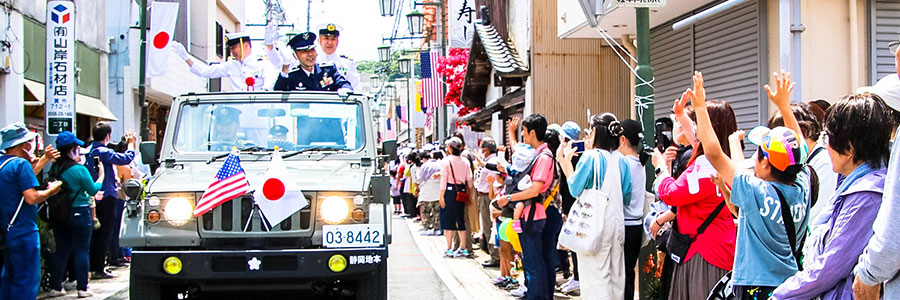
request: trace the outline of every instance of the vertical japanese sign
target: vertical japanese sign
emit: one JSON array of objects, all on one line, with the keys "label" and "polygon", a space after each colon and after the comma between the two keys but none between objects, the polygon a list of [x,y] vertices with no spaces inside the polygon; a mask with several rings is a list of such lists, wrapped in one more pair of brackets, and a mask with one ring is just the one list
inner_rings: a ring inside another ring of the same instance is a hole
[{"label": "vertical japanese sign", "polygon": [[75,111],[75,79],[74,75],[75,65],[75,5],[73,1],[52,0],[47,2],[47,39],[46,56],[47,66],[45,115],[46,135],[55,136],[64,131],[74,131]]},{"label": "vertical japanese sign", "polygon": [[475,0],[449,0],[448,15],[450,27],[449,28],[449,42],[450,48],[470,48],[474,32],[474,22],[477,16],[474,8]]}]

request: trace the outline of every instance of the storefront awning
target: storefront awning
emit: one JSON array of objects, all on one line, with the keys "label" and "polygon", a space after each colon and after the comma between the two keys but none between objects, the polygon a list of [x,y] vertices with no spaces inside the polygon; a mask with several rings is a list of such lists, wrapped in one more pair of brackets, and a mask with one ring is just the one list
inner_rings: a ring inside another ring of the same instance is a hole
[{"label": "storefront awning", "polygon": [[118,120],[116,117],[103,102],[99,99],[80,94],[76,94],[76,113],[87,115],[107,120],[114,121]]},{"label": "storefront awning", "polygon": [[44,85],[38,82],[26,79],[24,81],[25,92],[31,95],[29,98],[26,94],[24,105],[27,106],[39,106],[43,105],[44,101],[45,92]]},{"label": "storefront awning", "polygon": [[[117,121],[118,119],[100,99],[80,94],[76,94],[76,113],[91,116],[110,121]],[[32,97],[26,96],[25,106],[42,106],[45,102],[45,85],[35,81],[24,79],[24,85],[27,93],[29,93]],[[29,98],[34,98],[30,100]]]},{"label": "storefront awning", "polygon": [[521,88],[517,89],[517,90],[502,96],[478,111],[462,117],[459,121],[460,123],[464,123],[477,129],[486,128],[490,128],[491,116],[496,112],[501,111],[499,112],[509,113],[519,107],[524,107],[525,89]]}]

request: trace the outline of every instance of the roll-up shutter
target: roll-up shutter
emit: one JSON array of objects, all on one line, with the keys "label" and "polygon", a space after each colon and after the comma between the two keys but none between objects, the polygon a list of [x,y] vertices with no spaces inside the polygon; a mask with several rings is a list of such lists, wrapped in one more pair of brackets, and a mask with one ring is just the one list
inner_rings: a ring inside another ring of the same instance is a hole
[{"label": "roll-up shutter", "polygon": [[869,2],[872,4],[871,34],[871,74],[870,83],[874,84],[874,82],[886,75],[896,72],[894,55],[889,52],[888,44],[893,41],[897,41],[900,34],[900,0],[876,0]]},{"label": "roll-up shutter", "polygon": [[[651,30],[651,63],[655,77],[655,117],[669,116],[674,101],[686,89],[692,86],[691,75],[694,69],[703,72],[707,90],[707,99],[721,99],[727,101],[735,111],[739,127],[744,130],[765,123],[768,111],[768,103],[762,87],[765,81],[767,69],[767,56],[765,42],[761,37],[761,32],[765,32],[761,16],[764,12],[759,1],[749,1],[676,32],[671,29],[672,22],[684,19],[688,14],[661,25]],[[704,10],[707,6],[690,13],[693,14]]]}]

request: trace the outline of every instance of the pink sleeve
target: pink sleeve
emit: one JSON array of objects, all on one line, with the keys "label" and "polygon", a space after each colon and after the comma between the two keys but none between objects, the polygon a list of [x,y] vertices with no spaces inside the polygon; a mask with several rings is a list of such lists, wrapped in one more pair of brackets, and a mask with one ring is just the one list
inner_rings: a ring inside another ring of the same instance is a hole
[{"label": "pink sleeve", "polygon": [[449,181],[448,178],[450,177],[449,164],[450,163],[449,159],[448,159],[441,161],[441,185],[442,189],[446,188]]},{"label": "pink sleeve", "polygon": [[537,159],[531,173],[532,181],[537,182],[542,182],[543,184],[541,192],[545,192],[549,188],[552,183],[554,176],[554,166],[553,159],[546,155],[540,155],[535,159]]}]

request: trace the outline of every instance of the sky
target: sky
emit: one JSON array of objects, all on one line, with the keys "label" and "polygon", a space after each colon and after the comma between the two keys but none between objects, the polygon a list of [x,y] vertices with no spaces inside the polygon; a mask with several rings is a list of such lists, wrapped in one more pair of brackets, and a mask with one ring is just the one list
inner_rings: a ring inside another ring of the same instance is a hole
[{"label": "sky", "polygon": [[[317,34],[316,26],[325,23],[334,23],[343,27],[337,52],[347,56],[356,61],[369,60],[378,60],[377,47],[382,45],[382,37],[389,37],[393,28],[395,17],[382,17],[379,12],[378,0],[311,0],[311,31]],[[296,32],[305,32],[306,26],[307,0],[281,0],[288,24],[293,24]],[[265,22],[265,5],[262,0],[247,0],[245,4],[245,24],[260,24]],[[409,34],[405,14],[411,10],[410,4],[413,0],[394,0],[397,6],[403,1],[403,11],[398,29],[398,36],[405,36]],[[253,38],[263,38],[265,29],[261,27],[245,27]],[[395,45],[410,46],[415,42],[407,40],[402,42],[398,41]],[[283,27],[280,31],[282,35],[290,30]]]}]

